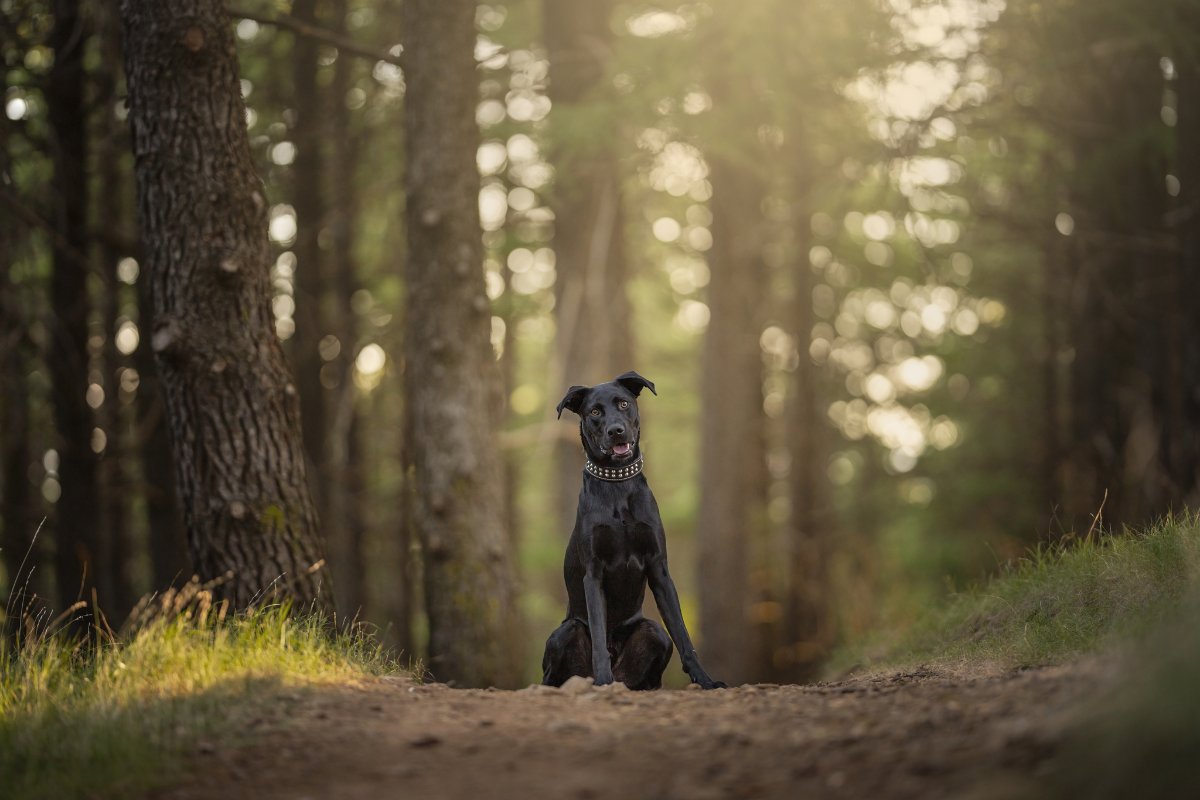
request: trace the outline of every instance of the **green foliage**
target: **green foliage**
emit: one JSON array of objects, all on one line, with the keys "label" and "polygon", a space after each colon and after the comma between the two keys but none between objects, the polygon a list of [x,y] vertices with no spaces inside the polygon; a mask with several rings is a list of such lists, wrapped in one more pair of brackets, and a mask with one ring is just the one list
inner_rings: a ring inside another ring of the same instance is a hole
[{"label": "green foliage", "polygon": [[335,632],[324,618],[299,614],[287,607],[269,607],[227,620],[208,621],[206,614],[184,612],[149,623],[125,640],[80,641],[61,630],[14,648],[9,640],[0,641],[0,769],[6,798],[127,797],[173,778],[183,766],[182,755],[210,735],[228,740],[230,731],[246,730],[236,721],[269,716],[282,693],[316,685],[349,682],[398,669],[388,655],[368,636],[357,630]]},{"label": "green foliage", "polygon": [[[1143,532],[1084,539],[1059,546],[1039,548],[984,585],[951,598],[939,608],[931,603],[920,622],[890,641],[878,640],[869,646],[844,650],[834,662],[844,667],[853,660],[874,665],[924,662],[991,661],[1008,667],[1054,663],[1142,635],[1180,608],[1186,595],[1200,585],[1200,518],[1189,515],[1167,520]],[[863,658],[874,649],[883,653],[872,658]]]}]

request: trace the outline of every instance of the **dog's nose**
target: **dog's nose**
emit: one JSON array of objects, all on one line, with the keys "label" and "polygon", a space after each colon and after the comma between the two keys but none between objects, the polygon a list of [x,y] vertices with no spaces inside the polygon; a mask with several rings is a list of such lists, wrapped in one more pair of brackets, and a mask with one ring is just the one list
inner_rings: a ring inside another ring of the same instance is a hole
[{"label": "dog's nose", "polygon": [[609,436],[618,436],[623,435],[625,431],[625,427],[617,425],[609,428],[607,432]]}]

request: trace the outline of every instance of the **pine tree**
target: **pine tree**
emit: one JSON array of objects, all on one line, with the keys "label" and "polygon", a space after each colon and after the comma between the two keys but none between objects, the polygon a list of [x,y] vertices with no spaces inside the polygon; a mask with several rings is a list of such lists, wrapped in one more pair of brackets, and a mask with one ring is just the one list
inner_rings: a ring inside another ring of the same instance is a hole
[{"label": "pine tree", "polygon": [[476,157],[479,136],[474,117],[479,87],[474,57],[475,4],[412,0],[401,8],[408,83],[404,122],[406,154],[407,300],[405,322],[406,454],[412,525],[423,549],[426,608],[430,626],[429,667],[437,678],[471,686],[512,685],[519,680],[520,649],[513,559],[504,521],[500,464],[495,435],[501,408],[496,367],[490,341],[490,306],[484,287]]},{"label": "pine tree", "polygon": [[141,228],[155,314],[150,334],[163,382],[184,520],[194,567],[203,580],[229,576],[219,591],[240,608],[267,594],[329,603],[329,590],[322,591],[323,562],[315,512],[307,484],[296,387],[275,334],[271,303],[266,196],[251,163],[233,34],[221,0],[125,0],[121,8],[126,40],[126,67]]}]

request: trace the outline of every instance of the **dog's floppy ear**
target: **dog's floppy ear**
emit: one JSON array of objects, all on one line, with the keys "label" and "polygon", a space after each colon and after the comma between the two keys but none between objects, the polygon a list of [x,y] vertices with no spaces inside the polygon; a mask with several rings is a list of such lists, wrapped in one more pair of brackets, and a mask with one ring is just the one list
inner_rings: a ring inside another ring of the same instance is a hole
[{"label": "dog's floppy ear", "polygon": [[615,378],[613,382],[620,385],[636,397],[639,396],[643,388],[648,388],[653,394],[657,394],[653,383],[634,371],[629,371]]},{"label": "dog's floppy ear", "polygon": [[580,414],[583,401],[590,390],[590,387],[582,386],[571,386],[557,406],[557,410],[558,418],[561,418],[561,413],[565,408],[577,414]]}]

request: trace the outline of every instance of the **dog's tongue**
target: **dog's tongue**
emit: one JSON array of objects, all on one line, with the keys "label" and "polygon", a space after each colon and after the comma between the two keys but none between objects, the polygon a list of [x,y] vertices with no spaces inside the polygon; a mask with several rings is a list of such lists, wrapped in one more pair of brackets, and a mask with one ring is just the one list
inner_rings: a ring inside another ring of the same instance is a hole
[{"label": "dog's tongue", "polygon": [[621,456],[626,455],[630,452],[632,446],[628,443],[623,443],[612,446],[612,454]]}]

